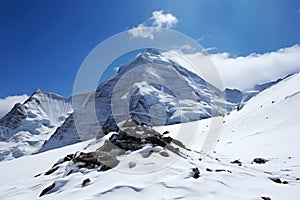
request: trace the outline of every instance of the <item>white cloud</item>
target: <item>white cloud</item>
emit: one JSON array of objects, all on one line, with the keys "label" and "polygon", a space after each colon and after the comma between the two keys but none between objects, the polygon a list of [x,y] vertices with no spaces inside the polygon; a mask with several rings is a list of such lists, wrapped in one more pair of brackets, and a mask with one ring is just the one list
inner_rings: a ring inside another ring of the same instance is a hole
[{"label": "white cloud", "polygon": [[[133,28],[129,30],[129,32],[132,36],[133,37],[137,37],[148,38],[153,40],[154,38],[154,33],[155,31],[159,31],[160,28],[171,28],[178,23],[178,19],[173,15],[170,13],[165,13],[165,15],[163,10],[158,10],[160,11],[156,11],[152,12],[152,17],[150,17],[147,21],[143,23],[138,25],[137,27],[133,27]],[[148,28],[151,27],[151,29]]]},{"label": "white cloud", "polygon": [[255,84],[268,82],[276,80],[279,78],[282,78],[290,74],[300,71],[300,45],[294,45],[294,46],[283,48],[273,52],[269,52],[261,54],[256,54],[254,53],[247,56],[234,57],[230,57],[229,53],[212,54],[211,58],[215,65],[222,79],[224,87],[237,88],[242,90],[252,88]]},{"label": "white cloud", "polygon": [[23,95],[17,96],[18,95],[14,96],[9,96],[3,99],[0,99],[0,118],[1,118],[10,111],[13,106],[17,103],[23,103],[27,98],[28,100],[28,96],[24,94]]},{"label": "white cloud", "polygon": [[137,37],[148,38],[152,40],[154,39],[154,37],[153,32],[156,30],[152,29],[148,29],[145,25],[141,24],[138,25],[138,26],[134,28],[129,30],[129,32],[132,36],[133,37]]},{"label": "white cloud", "polygon": [[[233,57],[228,53],[226,52],[215,54],[206,55],[201,52],[193,52],[183,51],[188,48],[188,46],[178,47],[171,51],[163,53],[166,57],[176,61],[181,65],[186,67],[189,70],[197,74],[212,84],[221,89],[228,88],[234,88],[242,90],[245,90],[253,88],[255,84],[267,83],[297,72],[300,72],[300,45],[294,45],[294,46],[283,48],[272,52],[268,52],[261,54],[252,53],[252,54],[245,56]],[[221,79],[220,81],[218,78],[218,74]],[[212,64],[214,64],[214,68]]]},{"label": "white cloud", "polygon": [[176,17],[169,13],[165,14],[164,15],[163,10],[159,10],[161,11],[154,11],[152,14],[151,20],[152,18],[153,20],[153,26],[156,27],[163,28],[163,27],[167,28],[171,28],[172,27],[176,24],[178,23],[178,19]]}]

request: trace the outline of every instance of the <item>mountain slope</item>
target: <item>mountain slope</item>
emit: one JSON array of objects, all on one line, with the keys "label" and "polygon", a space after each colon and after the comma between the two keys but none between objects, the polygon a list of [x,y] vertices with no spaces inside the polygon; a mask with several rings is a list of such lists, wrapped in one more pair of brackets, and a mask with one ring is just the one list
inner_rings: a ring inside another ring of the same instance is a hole
[{"label": "mountain slope", "polygon": [[[195,74],[172,60],[163,56],[162,54],[152,49],[145,49],[134,61],[126,65],[120,67],[117,74],[110,79],[99,86],[94,94],[90,95],[81,107],[76,110],[73,114],[53,135],[41,148],[40,152],[78,142],[82,140],[95,137],[98,133],[98,123],[104,130],[117,130],[117,123],[126,120],[130,118],[140,123],[151,125],[165,125],[192,121],[222,115],[233,109],[234,104],[225,101],[224,97],[224,93]],[[95,109],[98,121],[92,121],[90,117],[93,109]],[[75,128],[74,119],[78,119],[77,123]],[[96,103],[94,108],[93,99]],[[76,98],[72,99],[76,102]]]},{"label": "mountain slope", "polygon": [[[234,111],[225,117],[223,129],[214,153],[199,160],[201,147],[210,127],[211,118],[198,121],[154,128],[161,132],[168,131],[173,134],[181,130],[181,126],[198,126],[197,135],[189,149],[185,151],[181,148],[185,155],[162,167],[160,164],[169,158],[176,157],[171,151],[164,149],[170,156],[166,158],[149,147],[117,157],[121,162],[114,169],[102,172],[95,168],[82,168],[68,175],[74,165],[71,161],[58,165],[58,169],[50,175],[41,175],[37,177],[32,177],[39,173],[47,171],[60,158],[68,154],[83,150],[85,146],[89,150],[94,149],[93,145],[101,145],[102,138],[98,141],[88,141],[24,158],[0,163],[0,175],[5,181],[0,182],[0,192],[3,199],[36,199],[42,190],[53,183],[56,183],[53,189],[46,194],[42,199],[118,199],[122,198],[143,199],[241,199],[249,200],[258,199],[293,199],[300,195],[300,158],[298,149],[300,122],[298,116],[300,112],[300,74],[296,74],[267,89],[246,103],[241,111]],[[194,178],[193,170],[196,166],[200,171],[200,178]],[[265,163],[255,163],[253,158],[261,158]],[[42,163],[34,168],[31,167],[33,163]],[[156,164],[161,167],[151,171],[143,169],[155,169]],[[82,184],[87,178],[91,181],[86,184]],[[151,150],[153,151],[149,156],[144,155]]]},{"label": "mountain slope", "polygon": [[[240,111],[234,111],[228,116],[228,120],[226,120],[226,134],[223,134],[223,143],[228,143],[221,148],[224,154],[237,156],[241,158],[246,157],[250,154],[255,155],[261,155],[269,157],[276,156],[280,156],[282,158],[291,156],[294,157],[298,157],[299,152],[297,146],[297,130],[300,124],[300,120],[298,116],[300,112],[300,108],[299,104],[300,100],[300,74],[295,74],[285,79],[260,93],[248,101]],[[232,151],[237,148],[241,149],[238,151]],[[238,142],[233,142],[233,140],[240,141]],[[231,144],[232,141],[235,145]]]},{"label": "mountain slope", "polygon": [[62,124],[68,115],[72,112],[72,108],[70,100],[55,94],[43,92],[41,90],[37,90],[31,97],[22,104],[16,104],[9,113],[4,116],[0,121],[0,160],[7,159],[16,158],[24,155],[28,155],[36,151],[40,148],[44,141],[48,139],[53,132]]}]

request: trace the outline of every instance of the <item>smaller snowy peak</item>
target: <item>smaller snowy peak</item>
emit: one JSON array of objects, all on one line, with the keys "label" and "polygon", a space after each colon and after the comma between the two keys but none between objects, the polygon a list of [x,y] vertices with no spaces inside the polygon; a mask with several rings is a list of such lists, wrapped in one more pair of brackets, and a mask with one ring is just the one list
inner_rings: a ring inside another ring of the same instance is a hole
[{"label": "smaller snowy peak", "polygon": [[[22,104],[18,103],[11,109],[12,110],[1,119],[0,120],[0,140],[4,140],[8,137],[6,135],[6,131],[9,127],[9,129],[14,130],[18,128],[21,124],[22,120],[26,118],[27,116],[26,110],[24,106]],[[7,129],[4,129],[5,128]]]},{"label": "smaller snowy peak", "polygon": [[39,149],[44,141],[48,139],[50,136],[65,120],[73,111],[70,99],[51,93],[45,92],[39,89],[30,96],[23,104],[17,103],[0,121],[0,140],[3,141],[0,145],[0,160],[10,159],[33,153]]}]

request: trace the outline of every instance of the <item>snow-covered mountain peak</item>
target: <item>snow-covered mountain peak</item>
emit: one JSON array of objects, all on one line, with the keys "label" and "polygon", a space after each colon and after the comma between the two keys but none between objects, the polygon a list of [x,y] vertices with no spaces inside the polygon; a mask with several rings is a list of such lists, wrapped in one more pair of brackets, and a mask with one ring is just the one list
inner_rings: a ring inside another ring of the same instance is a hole
[{"label": "snow-covered mountain peak", "polygon": [[165,56],[158,51],[154,49],[150,48],[146,48],[131,62],[127,64],[120,66],[119,70],[118,71],[119,74],[123,74],[138,66],[148,64],[154,63],[164,65],[168,65],[173,66],[174,62],[165,57]]},{"label": "snow-covered mountain peak", "polygon": [[24,106],[28,111],[27,113],[29,118],[41,118],[49,120],[49,125],[56,126],[61,124],[64,120],[66,114],[71,114],[72,110],[70,99],[51,93],[40,91],[42,90],[37,90],[26,102],[25,100]]},{"label": "snow-covered mountain peak", "polygon": [[[117,73],[111,78],[99,86],[94,94],[91,94],[81,106],[76,106],[78,108],[52,136],[43,146],[40,151],[41,152],[75,143],[88,138],[95,137],[99,132],[99,124],[102,129],[114,131],[118,129],[117,123],[125,120],[132,119],[141,124],[154,125],[166,125],[191,121],[217,116],[223,115],[233,108],[234,105],[225,101],[223,92],[183,66],[153,49],[145,49],[135,60],[120,67]],[[97,119],[92,120],[90,117],[95,110]],[[89,137],[86,137],[88,133]]]},{"label": "snow-covered mountain peak", "polygon": [[39,89],[30,96],[23,104],[17,103],[0,121],[0,140],[6,141],[0,144],[0,160],[13,158],[33,153],[40,148],[44,141],[48,139],[51,134],[62,124],[72,111],[71,102],[69,98],[65,98],[52,93],[44,92]]}]

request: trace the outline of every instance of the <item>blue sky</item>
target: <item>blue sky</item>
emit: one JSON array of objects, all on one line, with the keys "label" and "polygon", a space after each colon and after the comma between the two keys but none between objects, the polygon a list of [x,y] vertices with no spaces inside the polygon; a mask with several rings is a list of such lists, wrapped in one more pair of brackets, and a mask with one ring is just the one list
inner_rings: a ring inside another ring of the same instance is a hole
[{"label": "blue sky", "polygon": [[41,1],[1,0],[0,12],[0,98],[15,95],[25,94],[29,95],[39,88],[46,91],[51,91],[66,96],[71,96],[74,79],[82,61],[93,48],[102,41],[113,35],[137,26],[147,20],[155,10],[163,10],[176,16],[178,23],[172,28],[188,35],[201,43],[204,48],[215,47],[211,53],[228,53],[231,57],[246,56],[252,53],[264,53],[295,45],[300,43],[300,2],[291,0],[255,0],[251,1],[193,0],[178,1],[174,0],[131,0],[79,1],[49,1],[45,0]]}]

